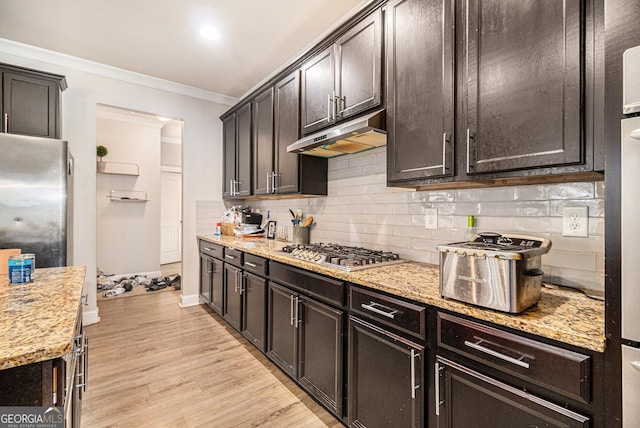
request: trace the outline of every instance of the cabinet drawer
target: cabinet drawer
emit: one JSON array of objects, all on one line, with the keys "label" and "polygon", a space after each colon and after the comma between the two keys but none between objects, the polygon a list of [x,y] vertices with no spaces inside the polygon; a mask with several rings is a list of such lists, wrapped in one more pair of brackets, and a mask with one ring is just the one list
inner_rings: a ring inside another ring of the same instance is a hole
[{"label": "cabinet drawer", "polygon": [[506,332],[447,314],[438,313],[438,346],[500,370],[522,379],[586,402],[591,400],[591,357],[575,352]]},{"label": "cabinet drawer", "polygon": [[361,315],[367,318],[375,320],[422,339],[426,338],[425,328],[425,320],[426,308],[419,306],[377,293],[351,286],[350,289],[350,311]]},{"label": "cabinet drawer", "polygon": [[243,267],[244,256],[243,252],[232,248],[226,247],[224,253],[224,262],[228,263],[237,267]]},{"label": "cabinet drawer", "polygon": [[268,259],[257,256],[250,254],[244,254],[244,267],[245,271],[251,272],[264,277],[268,275]]},{"label": "cabinet drawer", "polygon": [[204,240],[200,240],[200,244],[199,246],[200,252],[215,258],[222,259],[224,258],[224,248],[223,246],[211,243]]}]

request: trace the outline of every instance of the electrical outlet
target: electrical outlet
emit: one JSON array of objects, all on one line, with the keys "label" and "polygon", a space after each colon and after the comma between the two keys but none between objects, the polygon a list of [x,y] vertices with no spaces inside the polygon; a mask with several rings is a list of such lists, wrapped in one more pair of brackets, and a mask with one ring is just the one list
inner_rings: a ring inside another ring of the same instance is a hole
[{"label": "electrical outlet", "polygon": [[428,208],[426,209],[425,210],[425,229],[437,229],[437,208]]},{"label": "electrical outlet", "polygon": [[588,207],[563,207],[563,236],[584,237],[588,237]]}]

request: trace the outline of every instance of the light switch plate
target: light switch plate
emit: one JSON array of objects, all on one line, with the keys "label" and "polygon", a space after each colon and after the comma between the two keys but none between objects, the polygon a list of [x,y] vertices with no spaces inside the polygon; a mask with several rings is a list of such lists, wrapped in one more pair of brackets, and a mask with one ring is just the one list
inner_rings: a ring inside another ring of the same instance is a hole
[{"label": "light switch plate", "polygon": [[588,237],[588,207],[563,207],[563,236],[584,237]]},{"label": "light switch plate", "polygon": [[426,209],[425,210],[425,229],[437,229],[437,208],[428,208]]}]

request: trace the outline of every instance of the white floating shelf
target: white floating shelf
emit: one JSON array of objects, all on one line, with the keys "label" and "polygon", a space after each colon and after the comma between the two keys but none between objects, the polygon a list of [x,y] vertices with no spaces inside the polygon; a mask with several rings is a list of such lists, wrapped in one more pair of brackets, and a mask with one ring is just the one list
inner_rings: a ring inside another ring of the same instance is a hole
[{"label": "white floating shelf", "polygon": [[96,162],[97,173],[102,174],[125,175],[135,176],[139,176],[139,165],[132,163],[109,162],[101,161]]},{"label": "white floating shelf", "polygon": [[110,194],[106,196],[112,201],[137,202],[148,202],[146,191],[139,191],[117,190],[111,190]]}]

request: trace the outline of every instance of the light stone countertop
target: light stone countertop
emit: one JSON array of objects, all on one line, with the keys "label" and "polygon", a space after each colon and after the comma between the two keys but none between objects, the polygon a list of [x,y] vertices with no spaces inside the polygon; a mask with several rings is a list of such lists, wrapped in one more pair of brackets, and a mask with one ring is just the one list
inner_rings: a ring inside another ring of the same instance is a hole
[{"label": "light stone countertop", "polygon": [[439,266],[412,262],[349,272],[296,259],[284,255],[280,250],[287,243],[259,238],[248,238],[244,239],[230,236],[215,237],[211,235],[200,235],[198,238],[322,274],[429,305],[539,336],[598,352],[604,352],[606,345],[604,315],[605,302],[592,299],[575,290],[564,288],[551,288],[543,287],[540,301],[533,307],[515,315],[478,307],[464,303],[442,298],[439,292]]},{"label": "light stone countertop", "polygon": [[86,266],[74,266],[36,269],[33,282],[22,284],[8,284],[8,275],[0,275],[0,370],[38,362],[63,356],[71,351],[76,322],[86,273]]}]

